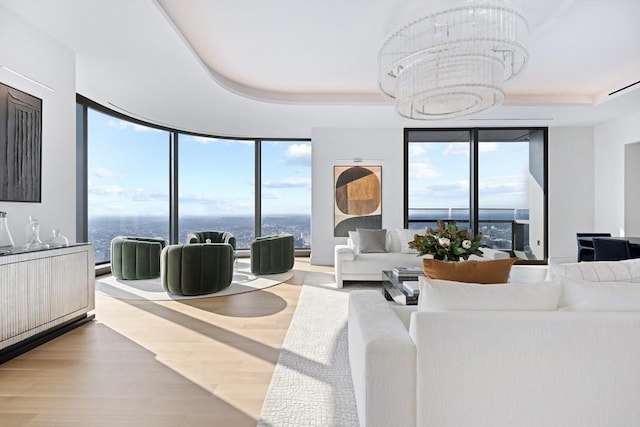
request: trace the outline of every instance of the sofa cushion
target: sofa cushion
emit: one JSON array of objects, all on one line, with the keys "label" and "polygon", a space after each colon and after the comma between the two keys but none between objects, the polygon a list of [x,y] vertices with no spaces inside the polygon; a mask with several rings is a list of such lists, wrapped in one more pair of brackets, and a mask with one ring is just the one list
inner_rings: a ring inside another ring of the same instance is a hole
[{"label": "sofa cushion", "polygon": [[508,283],[510,274],[511,267],[517,260],[517,258],[511,258],[481,261],[471,261],[449,262],[426,258],[423,258],[423,268],[427,277],[431,279],[438,279],[481,284]]},{"label": "sofa cushion", "polygon": [[357,228],[358,240],[358,245],[360,253],[374,253],[387,252],[386,248],[387,238],[387,230],[385,229],[376,230],[370,229],[365,229]]},{"label": "sofa cushion", "polygon": [[358,243],[358,235],[356,231],[348,231],[348,235],[347,242],[348,247],[354,251],[354,253],[359,253]]},{"label": "sofa cushion", "polygon": [[532,284],[509,285],[505,284],[497,284],[493,286],[488,286],[481,284],[428,279],[424,277],[419,277],[420,295],[418,305],[418,311],[439,311],[480,310],[499,311],[503,310],[510,311],[553,311],[557,310],[562,289],[559,283],[554,281],[548,281]]},{"label": "sofa cushion", "polygon": [[589,282],[587,281],[562,278],[562,294],[559,305],[559,310],[570,311],[640,311],[640,285],[632,283],[612,282]]},{"label": "sofa cushion", "polygon": [[611,282],[625,282],[640,283],[640,259],[628,259],[630,260],[616,261],[582,262],[559,264],[550,264],[548,270],[547,279],[552,280],[563,277],[594,282],[610,281]]},{"label": "sofa cushion", "polygon": [[418,255],[418,250],[408,247],[408,243],[414,239],[414,235],[420,231],[416,230],[406,229],[400,228],[396,228],[388,231],[388,243],[387,250],[390,252],[410,254]]},{"label": "sofa cushion", "polygon": [[418,254],[417,250],[408,246],[409,242],[414,240],[414,235],[420,232],[418,230],[404,229],[397,229],[396,231],[398,235],[400,243],[400,251],[398,251],[402,253],[413,254]]}]

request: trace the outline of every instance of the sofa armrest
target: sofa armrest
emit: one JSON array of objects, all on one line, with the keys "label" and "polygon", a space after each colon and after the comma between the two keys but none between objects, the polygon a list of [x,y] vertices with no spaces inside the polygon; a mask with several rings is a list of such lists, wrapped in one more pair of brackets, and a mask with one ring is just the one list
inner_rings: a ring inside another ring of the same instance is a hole
[{"label": "sofa armrest", "polygon": [[354,291],[349,294],[348,337],[349,357],[359,420],[361,427],[416,426],[416,349],[404,325],[379,290]]},{"label": "sofa armrest", "polygon": [[355,256],[354,252],[349,246],[345,245],[336,245],[334,249],[334,266],[337,288],[343,288],[342,271],[342,263],[345,261],[349,261],[354,260]]}]

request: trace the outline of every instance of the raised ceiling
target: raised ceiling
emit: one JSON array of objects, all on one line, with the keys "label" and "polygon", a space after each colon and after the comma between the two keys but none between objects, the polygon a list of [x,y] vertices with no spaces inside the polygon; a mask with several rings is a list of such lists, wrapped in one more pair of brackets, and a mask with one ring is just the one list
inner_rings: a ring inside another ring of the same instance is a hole
[{"label": "raised ceiling", "polygon": [[13,0],[0,0],[1,4],[77,53],[77,91],[100,103],[147,120],[197,132],[246,136],[308,136],[311,127],[439,126],[513,124],[555,126],[590,125],[635,111],[640,107],[640,83],[610,97],[609,93],[640,80],[640,0],[569,1],[550,0],[512,1],[527,16],[530,25],[529,64],[523,75],[506,87],[505,106],[467,120],[440,122],[418,122],[397,118],[390,103],[377,92],[377,51],[389,32],[410,21],[451,5],[451,1],[220,0],[216,1],[170,0],[109,1],[105,0],[49,0],[45,2]]},{"label": "raised ceiling", "polygon": [[[176,0],[157,0],[160,6],[213,75],[234,88],[253,96],[293,101],[302,99],[311,102],[335,97],[335,101],[378,101],[376,56],[382,43],[390,32],[411,21],[451,6],[455,1],[237,1],[187,2]],[[632,53],[640,51],[640,1],[602,1],[536,0],[511,2],[527,16],[530,26],[530,64],[523,76],[507,87],[508,94],[522,102],[529,96],[539,101],[543,96],[556,102],[591,102],[640,78],[640,56]]]}]

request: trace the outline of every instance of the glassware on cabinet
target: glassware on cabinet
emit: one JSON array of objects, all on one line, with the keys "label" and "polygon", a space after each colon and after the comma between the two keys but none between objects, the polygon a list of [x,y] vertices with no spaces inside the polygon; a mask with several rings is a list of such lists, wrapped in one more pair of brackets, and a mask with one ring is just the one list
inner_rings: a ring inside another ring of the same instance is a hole
[{"label": "glassware on cabinet", "polygon": [[49,244],[43,243],[40,239],[39,233],[40,227],[39,220],[33,216],[29,216],[31,235],[29,241],[25,247],[28,250],[34,250],[45,249],[49,247]]},{"label": "glassware on cabinet", "polygon": [[59,229],[53,229],[52,232],[52,236],[49,243],[50,247],[65,247],[69,244],[68,240],[65,236],[61,234]]},{"label": "glassware on cabinet", "polygon": [[7,213],[0,210],[0,249],[9,249],[14,247],[14,242],[8,228],[7,221]]}]

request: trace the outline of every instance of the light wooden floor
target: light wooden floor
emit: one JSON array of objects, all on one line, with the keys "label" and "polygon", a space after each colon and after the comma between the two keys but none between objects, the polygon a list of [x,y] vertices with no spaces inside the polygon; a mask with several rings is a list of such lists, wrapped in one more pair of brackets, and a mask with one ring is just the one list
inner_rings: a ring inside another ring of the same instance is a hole
[{"label": "light wooden floor", "polygon": [[155,426],[227,426],[232,427],[255,426],[282,343],[296,307],[305,271],[333,271],[331,267],[310,266],[308,258],[298,258],[295,265],[296,275],[287,282],[264,290],[223,297],[176,301],[127,301],[96,294],[96,320],[45,344],[0,366],[0,426]]}]

